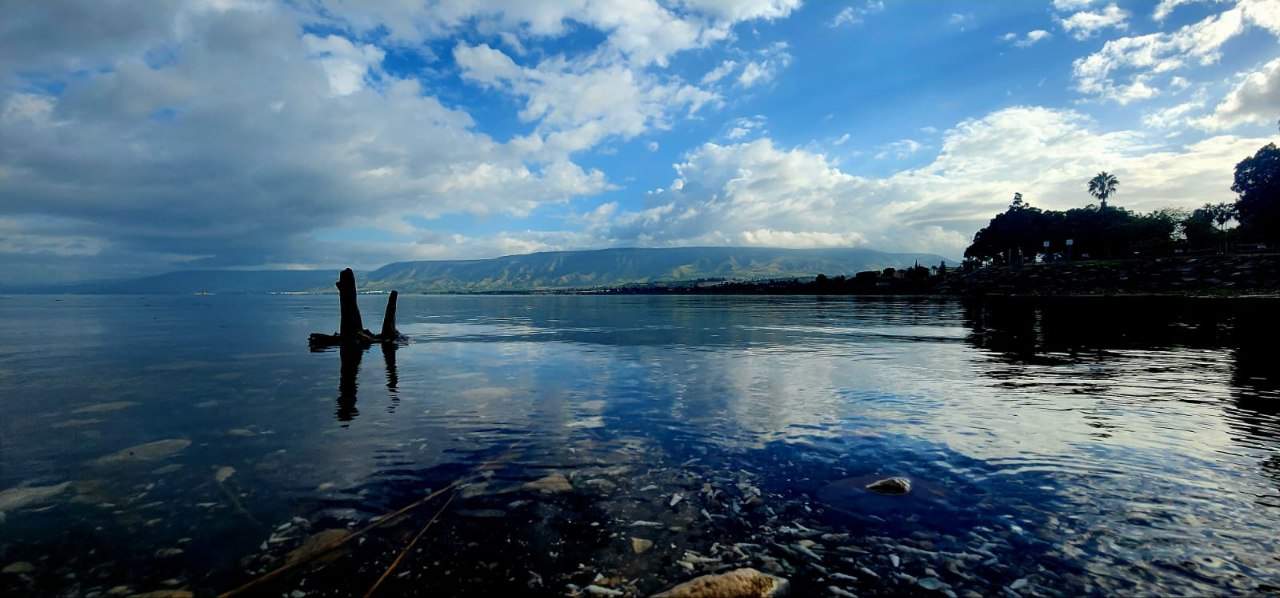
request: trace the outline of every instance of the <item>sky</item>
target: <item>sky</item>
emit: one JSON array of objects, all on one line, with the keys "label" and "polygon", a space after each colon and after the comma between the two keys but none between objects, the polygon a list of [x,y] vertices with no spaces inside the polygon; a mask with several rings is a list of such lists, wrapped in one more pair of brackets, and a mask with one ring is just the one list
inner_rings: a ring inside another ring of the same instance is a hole
[{"label": "sky", "polygon": [[1276,138],[1280,108],[1280,0],[1030,0],[991,2],[933,0],[192,0],[188,2],[0,0],[0,263],[9,282],[44,283],[210,268],[369,268],[401,260],[479,258],[547,250],[643,246],[863,247],[960,257],[976,231],[1019,191],[1033,206],[1059,210],[1091,203],[1085,181],[1102,169],[1122,181],[1114,204],[1141,211],[1230,201],[1233,165]]}]

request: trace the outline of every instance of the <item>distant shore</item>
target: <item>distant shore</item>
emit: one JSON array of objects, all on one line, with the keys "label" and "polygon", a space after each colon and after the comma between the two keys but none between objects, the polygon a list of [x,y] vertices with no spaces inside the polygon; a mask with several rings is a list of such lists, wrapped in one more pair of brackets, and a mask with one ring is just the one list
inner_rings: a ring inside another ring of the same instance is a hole
[{"label": "distant shore", "polygon": [[568,291],[577,294],[790,295],[991,296],[1079,297],[1119,296],[1132,297],[1251,297],[1280,298],[1280,253],[1139,258],[1116,260],[1094,260],[1009,266],[989,266],[970,270],[865,272],[848,278],[843,276],[760,281],[702,281],[644,284],[605,289]]}]

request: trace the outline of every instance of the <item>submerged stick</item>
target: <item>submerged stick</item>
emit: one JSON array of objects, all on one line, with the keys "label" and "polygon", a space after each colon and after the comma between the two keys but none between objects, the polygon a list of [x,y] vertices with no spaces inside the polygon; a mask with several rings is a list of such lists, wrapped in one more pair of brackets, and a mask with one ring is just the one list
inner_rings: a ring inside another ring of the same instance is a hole
[{"label": "submerged stick", "polygon": [[244,594],[295,569],[307,564],[382,525],[409,511],[426,503],[463,483],[468,478],[463,478],[453,482],[445,487],[429,494],[425,497],[398,510],[376,518],[373,522],[357,531],[323,546],[308,555],[293,562],[287,563],[252,580],[236,588],[220,594],[218,598],[228,598]]},{"label": "submerged stick", "polygon": [[[477,478],[484,477],[480,474],[473,474],[455,480],[446,486],[402,508],[375,518],[366,526],[342,538],[333,541],[317,549],[309,555],[270,571],[232,590],[219,594],[218,598],[229,598],[247,593],[262,585],[315,560],[386,523],[395,520],[400,516],[429,502],[439,496]],[[482,471],[493,464],[509,461],[516,451],[514,447],[506,453],[479,466],[477,470]]]},{"label": "submerged stick", "polygon": [[384,581],[389,577],[426,532],[439,518],[448,507],[457,495],[455,491],[435,514],[403,549],[383,574],[368,591],[363,598],[371,598]]}]

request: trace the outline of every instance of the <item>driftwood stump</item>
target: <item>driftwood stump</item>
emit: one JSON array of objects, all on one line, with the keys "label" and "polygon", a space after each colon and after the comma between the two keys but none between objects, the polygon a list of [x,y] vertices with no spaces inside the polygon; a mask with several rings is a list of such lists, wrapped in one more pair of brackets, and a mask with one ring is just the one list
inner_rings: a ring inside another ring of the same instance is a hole
[{"label": "driftwood stump", "polygon": [[342,271],[335,285],[338,289],[340,305],[340,322],[339,331],[334,334],[312,333],[308,339],[312,348],[317,350],[334,346],[356,346],[367,347],[376,343],[395,343],[405,339],[396,329],[395,318],[398,293],[394,290],[390,293],[381,331],[378,335],[364,328],[357,301],[358,297],[354,272],[349,268]]}]

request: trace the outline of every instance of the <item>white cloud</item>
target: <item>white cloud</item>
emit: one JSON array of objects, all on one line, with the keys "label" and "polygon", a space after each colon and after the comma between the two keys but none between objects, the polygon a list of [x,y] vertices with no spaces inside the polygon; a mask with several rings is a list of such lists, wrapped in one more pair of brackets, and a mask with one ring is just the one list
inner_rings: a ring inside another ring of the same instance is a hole
[{"label": "white cloud", "polygon": [[833,145],[840,146],[845,144],[851,139],[851,135],[849,133],[845,133],[842,135],[834,141],[833,140]]},{"label": "white cloud", "polygon": [[679,115],[695,113],[705,105],[719,101],[716,94],[674,79],[664,81],[655,76],[617,64],[580,70],[577,64],[558,57],[548,59],[531,68],[518,65],[499,50],[486,45],[472,46],[460,42],[454,49],[454,58],[466,80],[509,92],[525,99],[525,104],[518,116],[524,121],[538,123],[534,135],[520,142],[556,154],[570,153],[590,148],[613,135],[629,140],[652,128],[669,129],[671,119]]},{"label": "white cloud", "polygon": [[1128,28],[1127,20],[1130,14],[1113,3],[1108,5],[1100,11],[1081,11],[1059,19],[1059,23],[1065,31],[1078,40],[1088,39],[1101,30],[1109,28],[1124,30]]},{"label": "white cloud", "polygon": [[1144,114],[1142,123],[1149,128],[1168,129],[1176,127],[1183,127],[1187,125],[1191,114],[1204,108],[1205,104],[1204,99],[1196,99]]},{"label": "white cloud", "polygon": [[952,26],[958,28],[962,31],[966,31],[968,27],[976,21],[976,16],[972,13],[951,13],[947,19],[947,23]]},{"label": "white cloud", "polygon": [[922,144],[912,139],[902,139],[882,146],[881,151],[875,155],[875,159],[885,159],[889,158],[904,159],[914,154],[923,148]]},{"label": "white cloud", "polygon": [[1174,10],[1183,5],[1195,3],[1212,2],[1222,2],[1226,0],[1160,0],[1152,15],[1153,20],[1158,21],[1162,21],[1172,14]]},{"label": "white cloud", "polygon": [[1213,130],[1221,130],[1245,124],[1275,124],[1280,117],[1280,57],[1259,68],[1255,71],[1243,74],[1236,85],[1214,109],[1211,115],[1197,121],[1197,125]]},{"label": "white cloud", "polygon": [[723,60],[721,64],[705,74],[701,80],[702,85],[708,85],[716,83],[732,72],[737,67],[737,62],[733,60]]},{"label": "white cloud", "polygon": [[765,244],[802,247],[865,244],[882,249],[927,251],[959,257],[974,231],[1007,205],[1009,195],[1018,190],[1039,208],[1064,209],[1090,203],[1084,184],[1098,170],[1116,171],[1124,183],[1123,206],[1139,210],[1199,205],[1212,198],[1229,196],[1233,165],[1267,140],[1222,136],[1164,150],[1152,145],[1143,134],[1131,131],[1101,131],[1087,118],[1075,112],[1033,107],[1014,107],[960,123],[945,133],[941,152],[927,165],[879,178],[860,177],[844,171],[825,155],[803,149],[780,148],[769,138],[725,145],[709,143],[693,150],[675,167],[679,184],[652,196],[646,209],[614,212],[590,232],[609,243],[657,245],[708,244]]},{"label": "white cloud", "polygon": [[1222,48],[1226,42],[1242,34],[1250,27],[1258,27],[1280,37],[1280,0],[1241,0],[1230,9],[1185,26],[1173,32],[1162,32],[1109,40],[1101,50],[1073,61],[1073,72],[1077,89],[1083,93],[1122,103],[1154,97],[1159,94],[1156,78],[1172,76],[1174,72],[1192,65],[1207,65],[1215,63],[1220,59]]},{"label": "white cloud", "polygon": [[766,122],[766,118],[762,115],[737,118],[730,122],[728,131],[725,133],[725,137],[731,140],[739,140],[754,134],[765,134],[768,132],[764,129]]},{"label": "white cloud", "polygon": [[750,61],[745,64],[737,80],[738,86],[746,88],[767,83],[771,81],[777,76],[778,72],[790,65],[792,58],[787,51],[787,45],[781,42],[758,51],[759,59]]},{"label": "white cloud", "polygon": [[320,37],[310,34],[304,34],[303,41],[309,51],[309,58],[316,60],[322,65],[328,77],[330,90],[333,95],[348,95],[362,89],[365,85],[366,78],[370,73],[379,71],[386,52],[375,46],[367,44],[356,44],[338,35]]},{"label": "white cloud", "polygon": [[685,50],[702,47],[727,39],[736,24],[748,21],[785,18],[800,6],[800,0],[675,0],[664,5],[656,0],[478,0],[435,3],[426,11],[420,3],[401,0],[364,0],[360,2],[337,0],[317,0],[318,9],[313,19],[336,22],[362,33],[385,30],[389,41],[410,47],[417,46],[423,41],[445,37],[465,26],[475,27],[483,31],[513,31],[529,37],[558,37],[565,34],[572,22],[582,24],[607,34],[601,58],[621,57],[636,67],[654,64],[665,66],[672,55]]},{"label": "white cloud", "polygon": [[829,27],[836,28],[847,25],[855,25],[863,23],[866,16],[884,11],[885,5],[884,0],[867,0],[864,5],[858,6],[849,5],[845,7],[837,13],[828,24]]},{"label": "white cloud", "polygon": [[[584,169],[564,156],[517,140],[503,144],[478,131],[468,113],[442,104],[417,82],[380,71],[381,51],[341,37],[304,35],[290,8],[274,4],[214,10],[192,3],[160,20],[115,23],[145,42],[70,38],[43,65],[42,77],[58,86],[58,92],[33,92],[14,82],[8,57],[31,55],[24,43],[48,46],[39,36],[0,35],[0,163],[0,218],[35,213],[64,222],[45,247],[85,247],[123,263],[159,268],[177,258],[207,257],[198,267],[304,262],[324,249],[306,242],[313,231],[336,226],[362,226],[456,213],[525,215],[540,206],[612,188],[601,171]],[[90,3],[77,16],[90,21],[115,24],[114,6]],[[182,48],[159,63],[148,62],[148,48]],[[677,86],[656,101],[695,104]],[[25,27],[41,21],[16,15],[12,22]],[[47,24],[77,30],[80,24]]]},{"label": "white cloud", "polygon": [[646,144],[646,149],[650,152],[657,152],[660,147],[657,141],[651,141]]},{"label": "white cloud", "polygon": [[1032,46],[1041,41],[1047,40],[1052,37],[1051,33],[1045,30],[1033,30],[1026,33],[1025,36],[1019,36],[1015,33],[1010,32],[1001,37],[1002,40],[1013,44],[1015,47],[1024,48]]},{"label": "white cloud", "polygon": [[1053,0],[1052,5],[1054,9],[1060,12],[1076,11],[1088,7],[1099,0]]}]

